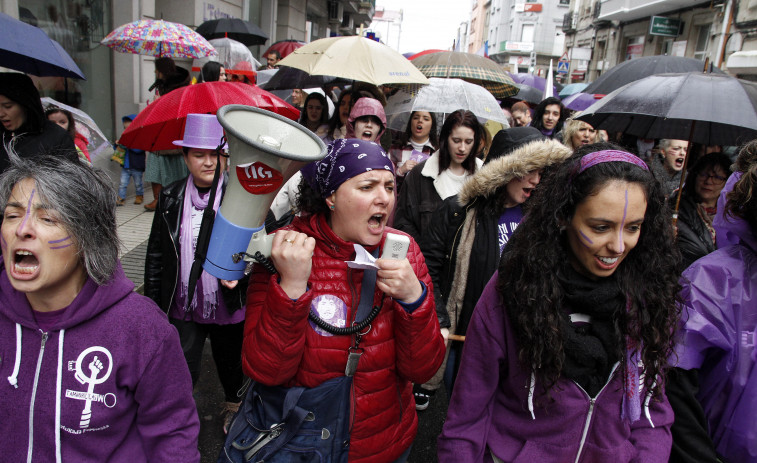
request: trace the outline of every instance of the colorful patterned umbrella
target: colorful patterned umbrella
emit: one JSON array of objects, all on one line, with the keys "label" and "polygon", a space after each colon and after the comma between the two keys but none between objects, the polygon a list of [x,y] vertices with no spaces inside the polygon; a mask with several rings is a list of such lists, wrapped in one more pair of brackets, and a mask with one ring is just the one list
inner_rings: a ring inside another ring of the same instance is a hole
[{"label": "colorful patterned umbrella", "polygon": [[206,114],[216,114],[220,107],[230,104],[239,104],[252,106],[271,111],[296,121],[300,114],[298,110],[274,95],[256,86],[237,82],[208,82],[186,86],[172,91],[147,106],[136,118],[120,138],[120,143],[127,147],[152,151],[175,149],[177,147],[171,143],[182,138],[187,114],[193,113]]},{"label": "colorful patterned umbrella", "polygon": [[457,78],[482,86],[487,89],[497,98],[501,99],[509,97],[518,93],[519,89],[505,70],[491,59],[478,55],[460,52],[440,51],[441,52],[429,53],[415,58],[411,61],[426,77]]},{"label": "colorful patterned umbrella", "polygon": [[123,25],[114,30],[103,39],[100,43],[119,52],[162,57],[187,58],[199,58],[207,56],[214,52],[213,46],[204,38],[186,26],[182,24],[159,20],[144,19]]}]

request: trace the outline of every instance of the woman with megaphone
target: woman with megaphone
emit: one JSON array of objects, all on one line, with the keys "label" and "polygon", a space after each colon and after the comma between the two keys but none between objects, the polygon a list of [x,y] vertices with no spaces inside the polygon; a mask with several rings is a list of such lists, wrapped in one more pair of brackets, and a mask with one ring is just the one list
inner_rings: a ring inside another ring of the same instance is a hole
[{"label": "woman with megaphone", "polygon": [[[277,274],[272,274],[261,266],[254,267],[248,292],[243,358],[244,372],[256,382],[267,386],[304,387],[307,391],[339,378],[351,377],[351,394],[328,406],[346,405],[348,413],[343,419],[350,424],[347,449],[349,461],[393,462],[406,460],[416,434],[418,422],[411,383],[423,383],[433,375],[441,363],[445,349],[438,325],[428,271],[419,247],[408,235],[386,227],[395,204],[393,163],[376,142],[343,138],[332,143],[325,158],[304,167],[296,203],[300,213],[290,225],[276,232],[271,255]],[[374,258],[403,241],[409,243],[406,257],[401,259]],[[355,323],[362,327],[358,332],[349,334]]]}]

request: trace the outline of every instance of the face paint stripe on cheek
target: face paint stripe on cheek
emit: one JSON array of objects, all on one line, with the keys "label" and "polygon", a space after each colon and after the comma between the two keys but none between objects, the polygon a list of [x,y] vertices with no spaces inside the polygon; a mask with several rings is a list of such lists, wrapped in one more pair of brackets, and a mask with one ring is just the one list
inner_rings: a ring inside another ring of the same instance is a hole
[{"label": "face paint stripe on cheek", "polygon": [[58,246],[51,246],[50,249],[61,249],[69,247],[73,245],[73,243],[69,243],[64,245]]},{"label": "face paint stripe on cheek", "polygon": [[3,236],[1,234],[0,237],[0,247],[1,245],[2,249],[6,249],[7,247],[7,243]]},{"label": "face paint stripe on cheek", "polygon": [[68,236],[67,236],[58,240],[48,241],[48,244],[56,244],[67,240],[70,239],[70,235]]},{"label": "face paint stripe on cheek", "polygon": [[593,241],[586,235],[580,230],[579,229],[579,233],[581,237],[585,240],[586,240],[587,243],[592,244],[593,244]]},{"label": "face paint stripe on cheek", "polygon": [[21,224],[19,229],[23,229],[29,217],[31,209],[33,198],[35,194],[36,189],[32,189],[28,202],[27,209],[23,220]]}]

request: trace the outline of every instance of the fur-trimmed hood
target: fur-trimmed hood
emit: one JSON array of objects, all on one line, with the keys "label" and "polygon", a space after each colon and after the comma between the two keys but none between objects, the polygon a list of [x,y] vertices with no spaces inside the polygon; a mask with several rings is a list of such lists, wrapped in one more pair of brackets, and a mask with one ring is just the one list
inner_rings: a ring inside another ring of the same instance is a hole
[{"label": "fur-trimmed hood", "polygon": [[517,177],[522,177],[532,171],[545,168],[563,162],[572,155],[572,150],[556,140],[549,139],[531,142],[515,150],[510,154],[494,160],[483,166],[465,183],[458,196],[459,204],[464,206],[477,197],[490,198],[502,186]]}]

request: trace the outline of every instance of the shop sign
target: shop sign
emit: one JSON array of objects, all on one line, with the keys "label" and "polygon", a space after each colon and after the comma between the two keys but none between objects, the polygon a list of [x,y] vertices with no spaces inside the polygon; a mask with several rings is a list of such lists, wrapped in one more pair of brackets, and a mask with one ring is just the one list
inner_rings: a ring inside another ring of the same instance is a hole
[{"label": "shop sign", "polygon": [[650,20],[650,25],[649,34],[653,35],[671,37],[677,37],[679,34],[681,23],[680,19],[675,19],[658,16],[652,16]]}]

